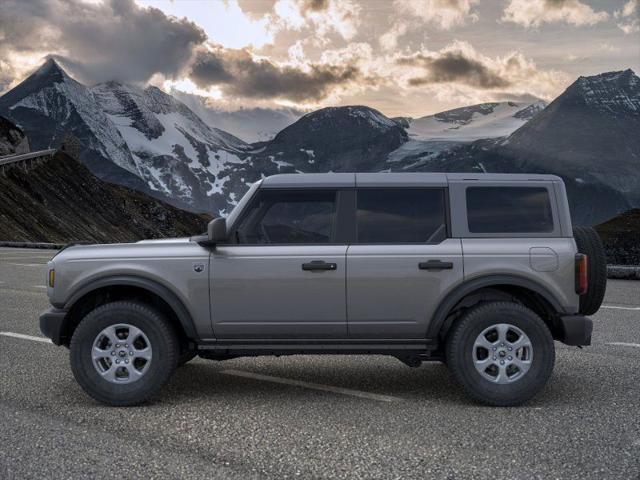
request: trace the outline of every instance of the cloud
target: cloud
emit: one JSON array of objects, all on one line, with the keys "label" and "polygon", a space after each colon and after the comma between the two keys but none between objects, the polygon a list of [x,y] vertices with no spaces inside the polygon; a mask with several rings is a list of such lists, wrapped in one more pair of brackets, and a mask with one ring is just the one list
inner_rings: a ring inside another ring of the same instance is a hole
[{"label": "cloud", "polygon": [[327,97],[335,91],[361,79],[361,73],[357,67],[347,64],[339,65],[312,63],[304,65],[279,64],[265,58],[255,57],[246,49],[233,50],[217,46],[212,46],[199,51],[189,73],[191,79],[199,88],[219,87],[225,95],[264,99],[284,99],[302,103],[316,102]]},{"label": "cloud", "polygon": [[630,34],[640,32],[640,21],[639,17],[640,15],[639,0],[629,0],[623,7],[622,9],[614,12],[614,17],[620,20],[616,25],[626,34]]},{"label": "cloud", "polygon": [[108,0],[102,3],[89,3],[78,0],[37,0],[26,2],[22,0],[5,0],[0,21],[0,31],[3,38],[0,49],[0,59],[18,55],[36,55],[55,54],[66,60],[65,64],[77,67],[73,74],[79,75],[81,80],[90,83],[113,79],[130,82],[147,82],[155,73],[170,77],[178,76],[189,62],[196,47],[206,40],[204,32],[192,22],[167,16],[158,9],[140,7],[131,0]]},{"label": "cloud", "polygon": [[383,50],[393,50],[397,47],[398,43],[398,39],[407,33],[408,29],[408,24],[400,21],[395,21],[389,30],[382,35],[379,39],[379,44]]},{"label": "cloud", "polygon": [[539,27],[544,23],[551,23],[564,22],[576,26],[593,25],[599,22],[607,20],[610,15],[604,11],[595,12],[593,8],[579,0],[511,0],[503,12],[502,21],[515,23],[523,26],[526,28]]},{"label": "cloud", "polygon": [[518,52],[512,52],[503,57],[489,57],[478,52],[469,43],[457,40],[438,51],[423,50],[409,55],[396,55],[395,62],[401,70],[399,80],[409,88],[420,89],[426,88],[440,98],[455,99],[477,99],[484,101],[497,97],[530,95],[541,98],[553,98],[566,83],[567,79],[561,72],[539,70],[533,61],[528,59]]},{"label": "cloud", "polygon": [[361,6],[351,0],[278,0],[273,6],[274,30],[301,30],[305,28],[312,30],[314,35],[324,41],[329,34],[335,33],[345,40],[351,40],[357,33],[360,22]]},{"label": "cloud", "polygon": [[433,24],[444,30],[448,30],[455,26],[464,25],[468,20],[473,22],[478,20],[478,13],[472,10],[473,5],[478,3],[478,0],[396,0],[395,4],[399,11],[413,17],[417,17],[425,22]]}]

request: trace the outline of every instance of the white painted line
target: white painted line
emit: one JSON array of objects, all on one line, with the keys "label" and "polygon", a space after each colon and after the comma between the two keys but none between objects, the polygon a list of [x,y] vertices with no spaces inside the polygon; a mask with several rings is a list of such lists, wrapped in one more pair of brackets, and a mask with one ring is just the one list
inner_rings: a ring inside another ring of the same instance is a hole
[{"label": "white painted line", "polygon": [[46,267],[46,263],[8,263],[8,265],[20,266],[33,267]]},{"label": "white painted line", "polygon": [[10,337],[27,340],[28,340],[45,343],[51,343],[50,339],[43,337],[34,336],[22,334],[11,332],[0,332],[0,335],[8,337]]},{"label": "white painted line", "polygon": [[281,384],[294,386],[322,391],[335,393],[363,398],[373,400],[385,402],[393,402],[402,401],[403,399],[396,397],[366,392],[345,388],[307,382],[255,373],[229,369],[230,370],[223,370],[221,373],[235,376]]},{"label": "white painted line", "polygon": [[15,261],[16,260],[29,260],[42,259],[49,260],[52,258],[50,257],[39,257],[31,256],[11,257],[0,256],[0,261],[11,260]]},{"label": "white painted line", "polygon": [[608,342],[610,343],[606,343],[606,345],[620,346],[629,347],[640,348],[640,344],[635,343],[617,342]]},{"label": "white painted line", "polygon": [[33,288],[43,289],[47,289],[49,287],[42,285],[34,285]]},{"label": "white painted line", "polygon": [[640,310],[640,307],[630,306],[620,306],[606,305],[602,305],[601,308],[610,309],[614,309],[629,310],[636,311]]}]

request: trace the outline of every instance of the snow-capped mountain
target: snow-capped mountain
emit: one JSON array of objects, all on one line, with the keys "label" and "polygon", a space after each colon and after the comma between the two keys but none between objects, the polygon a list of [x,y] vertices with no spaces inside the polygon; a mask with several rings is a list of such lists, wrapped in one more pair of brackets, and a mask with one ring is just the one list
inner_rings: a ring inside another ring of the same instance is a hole
[{"label": "snow-capped mountain", "polygon": [[446,151],[414,158],[415,169],[425,171],[475,171],[551,173],[562,176],[568,189],[574,220],[581,224],[597,224],[640,204],[640,79],[630,70],[579,78],[541,112],[509,136],[503,139],[481,140]]},{"label": "snow-capped mountain", "polygon": [[249,145],[229,133],[209,126],[183,104],[155,87],[142,88],[110,82],[89,88],[72,79],[53,59],[49,59],[44,65],[22,83],[0,98],[0,111],[20,125],[32,141],[32,148],[42,148],[61,145],[69,135],[77,138],[82,146],[81,159],[98,177],[144,191],[190,210],[216,212],[226,210],[230,191],[225,190],[225,177],[223,172],[228,164],[242,162],[243,152]]},{"label": "snow-capped mountain", "polygon": [[409,129],[407,129],[410,139],[415,140],[468,142],[481,139],[507,136],[526,123],[546,107],[546,103],[540,100],[533,103],[506,102],[492,103],[485,103],[451,110],[415,119],[408,118]]}]

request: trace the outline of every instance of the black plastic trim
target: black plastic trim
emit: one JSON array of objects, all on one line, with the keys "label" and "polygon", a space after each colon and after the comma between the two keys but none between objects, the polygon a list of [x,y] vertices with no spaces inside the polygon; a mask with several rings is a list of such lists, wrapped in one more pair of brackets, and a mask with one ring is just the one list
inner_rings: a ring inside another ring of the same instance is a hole
[{"label": "black plastic trim", "polygon": [[591,339],[593,327],[593,323],[591,319],[581,315],[571,315],[567,316],[561,316],[559,319],[561,333],[558,340],[567,345],[574,346],[586,346],[591,345]]},{"label": "black plastic trim", "polygon": [[52,307],[41,313],[39,317],[39,323],[40,329],[44,336],[50,339],[56,345],[62,345],[64,342],[63,332],[65,331],[66,317],[68,312],[69,311]]},{"label": "black plastic trim", "polygon": [[118,275],[116,276],[110,276],[92,280],[82,285],[74,291],[64,305],[64,310],[70,310],[76,302],[86,295],[98,289],[113,286],[131,286],[145,289],[161,297],[172,309],[176,315],[187,336],[192,339],[197,339],[197,333],[190,313],[176,294],[168,288],[150,279],[125,275]]},{"label": "black plastic trim", "polygon": [[427,330],[426,338],[438,338],[445,323],[447,317],[456,304],[466,296],[479,289],[499,285],[505,285],[521,287],[528,289],[540,295],[549,302],[556,312],[563,313],[568,313],[555,296],[545,287],[531,280],[515,275],[491,275],[478,278],[468,281],[458,286],[451,291],[439,305],[434,314]]}]

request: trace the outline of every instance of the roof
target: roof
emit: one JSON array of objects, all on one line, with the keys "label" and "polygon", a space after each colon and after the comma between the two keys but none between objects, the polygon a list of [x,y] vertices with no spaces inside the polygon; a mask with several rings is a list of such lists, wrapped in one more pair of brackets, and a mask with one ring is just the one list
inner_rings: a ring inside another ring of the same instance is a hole
[{"label": "roof", "polygon": [[337,173],[283,174],[270,176],[263,179],[261,188],[328,187],[377,187],[394,186],[415,187],[438,186],[447,186],[450,181],[551,181],[560,180],[558,176],[551,175],[529,174],[464,173],[427,173],[418,172],[414,173]]}]

